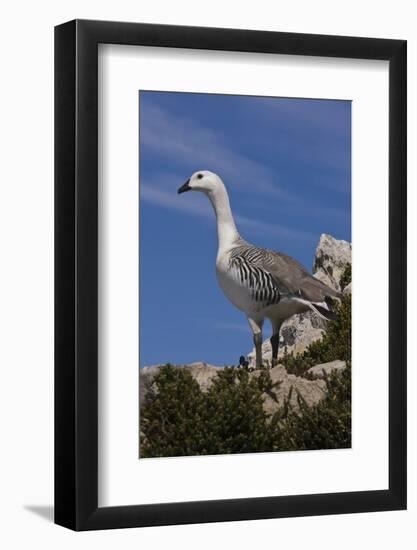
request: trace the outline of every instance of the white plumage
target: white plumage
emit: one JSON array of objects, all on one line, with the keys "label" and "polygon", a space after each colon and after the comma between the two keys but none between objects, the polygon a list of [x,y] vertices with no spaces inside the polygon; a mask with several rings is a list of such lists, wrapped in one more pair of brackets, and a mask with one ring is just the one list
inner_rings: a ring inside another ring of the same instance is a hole
[{"label": "white plumage", "polygon": [[265,319],[269,319],[272,325],[272,334],[271,341],[273,362],[276,362],[278,356],[279,334],[282,323],[292,315],[312,310],[324,319],[334,319],[334,314],[329,307],[332,297],[340,297],[340,294],[312,276],[300,263],[285,254],[254,246],[248,243],[240,237],[234,221],[226,188],[220,177],[210,171],[197,171],[177,192],[198,191],[205,193],[210,200],[216,214],[218,239],[218,251],[216,261],[216,271],[219,284],[224,293],[233,305],[245,313],[253,333],[256,352],[256,367],[261,368],[262,327]]}]

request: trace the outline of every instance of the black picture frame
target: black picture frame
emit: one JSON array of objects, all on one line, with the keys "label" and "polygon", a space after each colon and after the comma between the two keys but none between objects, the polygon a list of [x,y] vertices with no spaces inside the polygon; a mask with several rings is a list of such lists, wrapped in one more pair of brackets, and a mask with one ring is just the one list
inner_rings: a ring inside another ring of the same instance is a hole
[{"label": "black picture frame", "polygon": [[[395,40],[226,29],[78,20],[74,20],[55,27],[55,523],[76,530],[85,530],[332,514],[406,509],[406,40]],[[101,43],[266,53],[381,60],[389,61],[389,489],[328,494],[314,494],[112,507],[98,507],[98,313],[98,47]]]}]

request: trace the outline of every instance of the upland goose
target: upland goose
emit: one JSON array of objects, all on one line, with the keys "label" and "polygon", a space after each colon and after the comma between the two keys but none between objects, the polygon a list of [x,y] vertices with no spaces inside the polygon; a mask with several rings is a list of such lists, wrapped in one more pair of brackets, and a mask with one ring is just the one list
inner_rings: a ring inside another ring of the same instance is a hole
[{"label": "upland goose", "polygon": [[269,319],[272,326],[271,344],[272,348],[272,365],[277,364],[280,328],[283,322],[293,315],[311,310],[324,319],[331,320],[336,317],[331,308],[332,298],[340,298],[340,294],[314,277],[297,261],[288,255],[255,246],[242,239],[238,232],[234,221],[226,188],[220,177],[209,171],[197,171],[178,190],[178,194],[190,191],[200,191],[207,195],[213,206],[217,220],[218,248],[216,263],[216,273],[219,284],[227,298],[239,309],[246,314],[252,331],[256,354],[256,368],[260,369],[262,362],[262,328],[265,319]]}]

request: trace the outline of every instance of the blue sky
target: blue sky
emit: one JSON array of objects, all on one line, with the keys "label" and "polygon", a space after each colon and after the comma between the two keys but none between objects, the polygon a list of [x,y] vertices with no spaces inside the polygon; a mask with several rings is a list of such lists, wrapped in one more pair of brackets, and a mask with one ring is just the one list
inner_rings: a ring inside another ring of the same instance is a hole
[{"label": "blue sky", "polygon": [[252,338],[245,316],[228,302],[217,285],[215,270],[217,243],[214,214],[207,198],[199,193],[177,194],[177,190],[196,170],[210,170],[220,175],[227,187],[239,231],[246,241],[292,255],[311,270],[316,246],[321,233],[329,233],[339,239],[351,240],[351,103],[346,101],[276,98],[140,91],[139,95],[140,111],[140,366],[168,362],[179,364],[200,361],[220,365],[237,363],[239,356],[252,350]]}]

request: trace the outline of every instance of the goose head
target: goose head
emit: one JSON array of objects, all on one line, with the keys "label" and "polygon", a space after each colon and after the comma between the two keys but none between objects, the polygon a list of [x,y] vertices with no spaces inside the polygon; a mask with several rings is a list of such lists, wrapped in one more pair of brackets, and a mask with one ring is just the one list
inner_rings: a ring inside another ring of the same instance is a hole
[{"label": "goose head", "polygon": [[216,193],[216,191],[224,187],[223,183],[219,176],[212,172],[204,170],[201,170],[194,173],[178,190],[178,194],[180,194],[189,191],[199,191],[204,193],[208,195],[212,195]]}]

